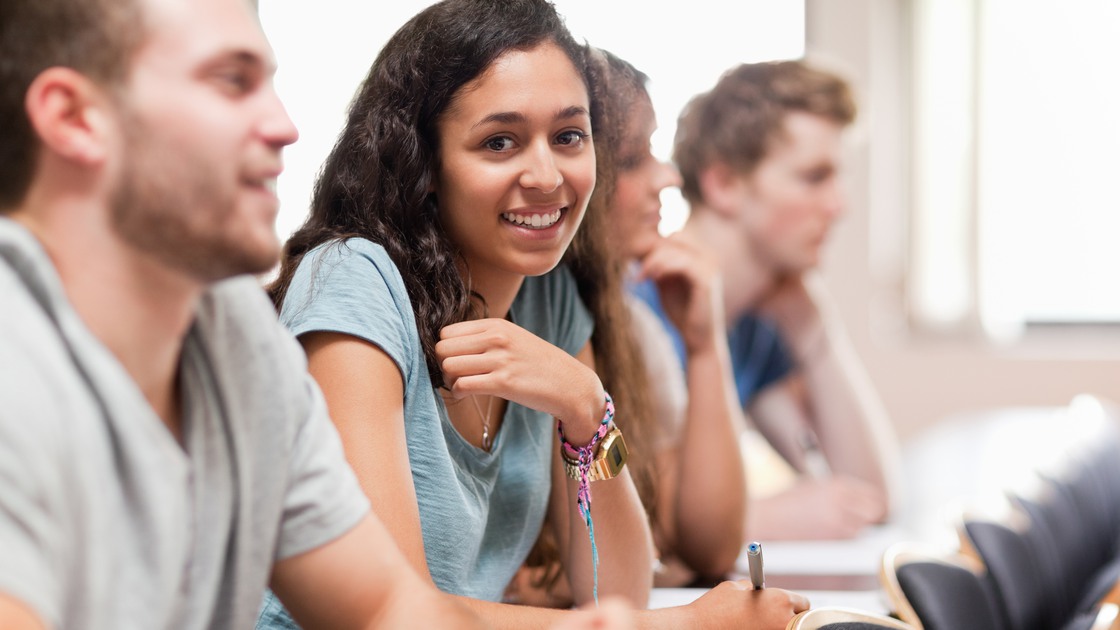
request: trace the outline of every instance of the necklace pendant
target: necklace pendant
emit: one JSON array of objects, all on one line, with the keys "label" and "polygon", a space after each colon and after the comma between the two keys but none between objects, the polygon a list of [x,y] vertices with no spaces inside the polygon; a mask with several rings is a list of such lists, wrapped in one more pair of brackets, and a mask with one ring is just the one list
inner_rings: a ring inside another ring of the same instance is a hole
[{"label": "necklace pendant", "polygon": [[494,400],[492,395],[488,401],[485,416],[482,412],[482,410],[475,396],[470,397],[482,422],[482,449],[488,452],[491,450],[492,442],[490,435],[489,426],[490,415]]}]

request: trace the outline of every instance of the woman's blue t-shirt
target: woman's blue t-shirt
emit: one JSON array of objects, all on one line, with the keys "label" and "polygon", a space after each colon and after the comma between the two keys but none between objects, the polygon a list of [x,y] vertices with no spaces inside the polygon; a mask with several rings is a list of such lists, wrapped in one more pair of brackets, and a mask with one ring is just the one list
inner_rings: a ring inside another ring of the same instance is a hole
[{"label": "woman's blue t-shirt", "polygon": [[[550,490],[550,464],[554,446],[555,425],[552,416],[509,402],[490,453],[465,441],[451,424],[443,400],[431,382],[420,343],[413,309],[398,269],[381,246],[362,238],[320,245],[304,256],[290,285],[280,312],[281,321],[297,336],[314,331],[347,333],[378,346],[398,365],[404,385],[404,416],[408,455],[418,500],[426,559],[432,578],[442,591],[496,602],[536,541],[542,527]],[[578,296],[574,279],[564,266],[542,276],[526,278],[510,310],[511,321],[573,355],[589,341],[593,321]],[[257,627],[292,627],[260,623]],[[264,609],[279,608],[274,601]]]}]

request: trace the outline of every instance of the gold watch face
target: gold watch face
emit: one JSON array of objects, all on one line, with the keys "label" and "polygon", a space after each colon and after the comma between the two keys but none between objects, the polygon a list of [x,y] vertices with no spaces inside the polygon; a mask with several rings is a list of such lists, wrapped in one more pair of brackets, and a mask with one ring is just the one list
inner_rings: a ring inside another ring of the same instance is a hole
[{"label": "gold watch face", "polygon": [[628,458],[628,451],[621,432],[616,427],[604,438],[604,442],[601,447],[602,456],[601,460],[605,467],[605,478],[612,478],[618,475],[624,467]]},{"label": "gold watch face", "polygon": [[[629,453],[621,432],[616,426],[604,437],[602,442],[596,450],[595,458],[591,463],[589,473],[589,479],[593,481],[611,479],[619,475],[627,462]],[[564,464],[568,478],[579,480],[579,464],[564,457]]]}]

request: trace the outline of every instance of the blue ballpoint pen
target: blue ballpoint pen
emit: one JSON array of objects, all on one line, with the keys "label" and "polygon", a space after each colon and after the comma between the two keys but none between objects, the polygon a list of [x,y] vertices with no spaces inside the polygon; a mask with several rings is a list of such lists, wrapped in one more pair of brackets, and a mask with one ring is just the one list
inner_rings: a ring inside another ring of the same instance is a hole
[{"label": "blue ballpoint pen", "polygon": [[762,547],[761,543],[757,542],[750,542],[747,547],[748,567],[751,581],[754,589],[759,589],[763,588],[765,582],[764,577]]}]

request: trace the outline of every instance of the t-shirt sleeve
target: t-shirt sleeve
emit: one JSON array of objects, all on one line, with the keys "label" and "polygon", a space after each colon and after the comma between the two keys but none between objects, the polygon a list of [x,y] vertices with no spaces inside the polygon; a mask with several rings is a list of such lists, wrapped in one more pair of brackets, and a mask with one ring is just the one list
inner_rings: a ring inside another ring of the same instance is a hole
[{"label": "t-shirt sleeve", "polygon": [[300,263],[290,285],[280,311],[280,320],[296,337],[311,332],[334,332],[352,335],[378,346],[395,362],[407,381],[411,357],[422,350],[410,343],[409,327],[415,327],[415,321],[403,282],[396,267],[382,247],[364,239],[350,239],[321,246],[309,252]]},{"label": "t-shirt sleeve", "polygon": [[[254,427],[242,442],[249,442],[242,451],[247,473],[269,477],[254,484],[259,490],[249,492],[248,499],[254,503],[253,512],[275,515],[264,526],[277,535],[273,555],[277,561],[321,546],[349,532],[369,511],[369,503],[345,458],[340,438],[328,415],[322,393],[307,369],[306,357],[301,347],[277,321],[274,310],[252,278],[234,279],[215,289],[209,303],[214,312],[204,308],[200,327],[209,326],[215,341],[225,341],[228,354],[214,363],[219,366],[216,378],[226,383],[237,383],[243,362],[251,367],[256,363],[267,365],[266,376],[249,380],[224,392],[224,400],[231,413],[245,414],[238,426]],[[231,328],[223,331],[220,322]]]},{"label": "t-shirt sleeve", "polygon": [[35,378],[20,378],[14,372],[28,368],[13,361],[0,361],[0,388],[11,385],[18,396],[3,396],[4,404],[0,406],[0,592],[29,606],[51,627],[60,624],[64,601],[63,577],[67,570],[67,547],[76,537],[68,528],[71,519],[63,512],[65,499],[60,441],[51,435],[51,418],[58,417],[48,401],[58,394],[42,385],[50,381],[45,374],[37,386]]},{"label": "t-shirt sleeve", "polygon": [[[279,318],[295,336],[317,331],[345,333],[368,341],[385,351],[407,379],[411,354],[420,351],[409,343],[408,327],[412,317],[403,284],[395,266],[381,247],[362,239],[351,239],[345,242],[325,245],[310,251],[300,263],[286,294]],[[310,413],[295,438],[289,473],[289,487],[285,499],[283,523],[277,548],[277,559],[283,559],[314,548],[337,538],[359,522],[369,509],[369,504],[345,458],[337,431],[329,419],[322,393],[309,375],[305,383],[311,399]]]},{"label": "t-shirt sleeve", "polygon": [[289,466],[289,482],[284,502],[282,523],[278,542],[276,559],[280,560],[311,550],[338,538],[358,524],[369,511],[370,506],[345,458],[340,439],[327,414],[325,403],[315,382],[308,375],[306,383],[311,400],[310,413],[295,435]]}]

